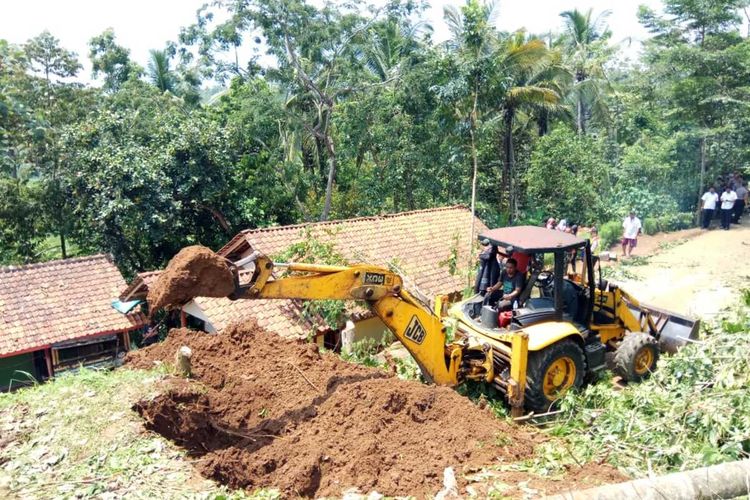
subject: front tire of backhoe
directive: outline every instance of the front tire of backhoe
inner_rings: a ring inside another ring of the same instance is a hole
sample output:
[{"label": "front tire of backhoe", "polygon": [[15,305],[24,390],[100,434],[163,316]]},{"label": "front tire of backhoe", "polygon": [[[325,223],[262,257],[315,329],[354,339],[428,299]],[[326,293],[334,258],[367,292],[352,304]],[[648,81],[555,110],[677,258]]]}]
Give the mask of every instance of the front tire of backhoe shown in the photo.
[{"label": "front tire of backhoe", "polygon": [[553,344],[540,351],[530,352],[527,368],[527,378],[525,394],[525,408],[538,413],[547,412],[555,401],[559,399],[572,388],[579,387],[583,384],[585,369],[585,363],[583,351],[577,343],[568,339]]},{"label": "front tire of backhoe", "polygon": [[638,382],[647,378],[656,368],[660,353],[659,346],[657,340],[652,336],[642,332],[633,332],[626,335],[615,352],[613,372],[629,382]]}]

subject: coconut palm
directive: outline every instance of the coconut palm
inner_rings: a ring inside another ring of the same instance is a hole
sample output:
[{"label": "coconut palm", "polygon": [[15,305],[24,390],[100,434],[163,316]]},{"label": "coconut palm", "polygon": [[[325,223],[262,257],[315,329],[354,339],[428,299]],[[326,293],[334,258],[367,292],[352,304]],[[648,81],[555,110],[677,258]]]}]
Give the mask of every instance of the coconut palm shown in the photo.
[{"label": "coconut palm", "polygon": [[548,112],[557,109],[560,99],[558,91],[558,82],[553,79],[554,74],[555,52],[549,50],[542,40],[532,38],[528,39],[522,31],[505,38],[499,46],[496,53],[498,67],[493,84],[500,89],[500,112],[503,123],[503,144],[504,158],[502,176],[502,191],[507,194],[508,212],[512,220],[518,209],[515,185],[515,169],[513,135],[515,117],[525,109]]},{"label": "coconut palm", "polygon": [[418,38],[423,31],[432,29],[425,22],[412,23],[400,21],[394,18],[389,18],[381,22],[374,24],[368,31],[362,42],[362,46],[357,55],[363,63],[365,68],[381,82],[386,82],[397,79],[403,65],[407,63],[408,58],[418,50],[419,46]]},{"label": "coconut palm", "polygon": [[151,50],[147,67],[149,79],[153,85],[163,92],[174,92],[175,88],[176,79],[170,68],[169,60],[169,56],[165,50]]},{"label": "coconut palm", "polygon": [[474,242],[474,218],[476,203],[476,192],[478,168],[477,139],[477,128],[479,109],[479,99],[483,81],[487,79],[492,63],[492,56],[497,46],[498,34],[495,28],[499,11],[497,2],[481,3],[477,0],[469,0],[460,10],[454,6],[445,6],[444,11],[444,19],[451,32],[451,37],[445,44],[445,48],[455,57],[457,65],[463,71],[449,87],[465,88],[464,97],[456,100],[456,113],[463,118],[468,118],[472,164],[472,186],[471,203],[472,223],[469,243],[470,247],[469,256]]},{"label": "coconut palm", "polygon": [[574,81],[569,93],[569,98],[574,109],[576,129],[580,135],[585,133],[589,117],[601,121],[605,120],[608,114],[603,97],[609,87],[604,70],[604,64],[612,51],[606,44],[612,34],[606,23],[611,11],[604,11],[594,18],[592,8],[585,12],[574,9],[560,14],[564,21],[565,27],[562,41],[569,64],[574,77]]}]

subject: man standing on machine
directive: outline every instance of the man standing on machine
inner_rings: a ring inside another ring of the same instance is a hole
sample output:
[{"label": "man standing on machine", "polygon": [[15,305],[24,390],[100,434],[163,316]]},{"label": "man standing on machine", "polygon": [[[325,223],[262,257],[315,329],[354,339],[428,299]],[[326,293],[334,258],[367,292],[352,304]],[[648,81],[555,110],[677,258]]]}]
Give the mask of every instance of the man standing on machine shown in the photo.
[{"label": "man standing on machine", "polygon": [[489,302],[492,303],[496,300],[499,301],[497,307],[498,311],[507,311],[513,309],[513,303],[520,294],[524,286],[522,273],[518,272],[516,259],[511,257],[506,260],[504,268],[497,283],[487,289],[488,294],[490,297]]}]

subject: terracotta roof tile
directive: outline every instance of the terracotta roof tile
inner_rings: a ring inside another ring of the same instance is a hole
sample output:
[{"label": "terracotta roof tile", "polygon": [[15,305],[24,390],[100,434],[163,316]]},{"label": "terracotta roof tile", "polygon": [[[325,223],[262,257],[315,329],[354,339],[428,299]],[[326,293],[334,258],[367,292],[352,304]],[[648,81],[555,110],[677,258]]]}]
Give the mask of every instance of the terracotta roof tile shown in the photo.
[{"label": "terracotta roof tile", "polygon": [[132,320],[112,308],[111,303],[126,284],[116,266],[104,254],[85,257],[53,261],[16,267],[12,266],[0,268],[0,357],[47,347],[55,343],[96,335],[131,329],[135,326]]},{"label": "terracotta roof tile", "polygon": [[[384,266],[395,263],[403,273],[408,288],[413,289],[414,285],[430,299],[439,294],[461,292],[467,284],[467,240],[471,222],[471,212],[462,205],[380,216],[242,231],[218,252],[235,260],[248,252],[251,246],[273,257],[279,254],[304,238],[308,229],[315,238],[328,242],[351,263],[364,262]],[[263,328],[285,337],[305,338],[316,328],[312,324],[301,320],[301,307],[299,302],[290,300],[242,300],[234,301],[224,298],[209,298],[201,297],[194,300],[214,327],[220,329],[235,321],[254,317]],[[158,270],[140,274],[121,294],[121,301],[146,297],[148,287],[158,276]],[[349,311],[367,317],[370,312],[359,306]],[[448,263],[455,251],[456,270],[452,275]],[[477,218],[475,229],[476,234],[488,228]]]},{"label": "terracotta roof tile", "polygon": [[312,324],[301,319],[301,307],[296,301],[288,300],[240,300],[234,301],[224,298],[213,298],[199,297],[194,300],[215,328],[221,329],[234,322],[252,318],[256,319],[259,325],[269,331],[287,338],[306,338],[314,329]]},{"label": "terracotta roof tile", "polygon": [[[435,295],[459,292],[467,285],[467,264],[475,260],[467,255],[471,216],[470,211],[461,205],[371,217],[249,230],[245,230],[237,235],[218,252],[235,260],[248,253],[251,246],[273,258],[305,238],[308,233],[319,240],[332,243],[335,250],[351,264],[362,262],[384,266],[396,264],[408,283],[416,284],[419,290],[431,298]],[[487,230],[486,226],[476,217],[475,234]],[[450,261],[455,261],[455,270],[451,274]]]}]

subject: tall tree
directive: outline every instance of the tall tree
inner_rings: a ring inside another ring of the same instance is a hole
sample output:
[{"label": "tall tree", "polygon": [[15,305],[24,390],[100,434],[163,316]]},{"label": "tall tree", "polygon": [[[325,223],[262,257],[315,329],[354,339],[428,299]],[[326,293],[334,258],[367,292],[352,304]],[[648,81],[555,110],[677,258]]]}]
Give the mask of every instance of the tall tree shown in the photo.
[{"label": "tall tree", "polygon": [[110,91],[116,91],[131,77],[138,77],[142,72],[141,68],[130,60],[130,50],[117,44],[113,28],[109,28],[89,41],[89,57],[92,63],[92,76],[97,79],[100,74],[104,74],[104,89]]},{"label": "tall tree", "polygon": [[49,31],[45,30],[39,35],[29,40],[24,46],[24,50],[28,58],[31,70],[43,74],[46,81],[49,83],[52,77],[66,78],[75,76],[81,67],[76,54],[61,47],[58,39],[51,35]]},{"label": "tall tree", "polygon": [[70,205],[69,192],[61,175],[64,159],[60,153],[59,141],[60,129],[74,116],[69,106],[77,98],[76,85],[68,85],[61,81],[53,81],[53,76],[59,80],[75,76],[81,67],[74,52],[69,51],[61,46],[59,40],[52,36],[47,30],[29,41],[23,46],[32,71],[43,74],[44,92],[37,92],[42,103],[43,119],[39,124],[39,133],[35,142],[33,161],[37,171],[40,175],[43,194],[40,199],[48,225],[48,229],[55,232],[59,235],[61,257],[67,258],[67,235],[72,231],[73,221],[70,215]]},{"label": "tall tree", "polygon": [[523,109],[539,109],[547,111],[556,107],[559,101],[559,95],[554,87],[554,83],[545,79],[554,60],[544,42],[538,39],[526,39],[524,32],[518,32],[505,38],[498,49],[496,56],[498,68],[492,84],[499,90],[500,103],[503,125],[503,150],[504,156],[502,176],[502,192],[507,194],[509,219],[511,223],[518,214],[518,190],[515,184],[515,157],[513,135],[516,115]]},{"label": "tall tree", "polygon": [[467,0],[466,4],[459,9],[451,5],[444,7],[444,18],[451,32],[451,37],[447,43],[448,49],[455,55],[458,72],[456,79],[442,89],[444,96],[453,101],[459,114],[464,116],[468,123],[469,143],[472,164],[471,199],[472,223],[470,229],[469,250],[468,255],[472,254],[475,236],[474,218],[476,210],[476,200],[478,169],[477,135],[481,109],[480,100],[484,85],[493,70],[493,55],[497,45],[497,32],[495,27],[499,11],[499,3],[481,3],[477,0]]},{"label": "tall tree", "polygon": [[147,69],[149,79],[153,85],[163,92],[174,92],[175,88],[175,77],[170,67],[170,59],[166,50],[151,50],[149,53],[149,59]]},{"label": "tall tree", "polygon": [[605,119],[607,112],[603,92],[607,86],[604,65],[611,55],[611,49],[606,45],[612,34],[606,23],[611,11],[604,11],[594,18],[592,8],[585,12],[574,9],[560,14],[564,21],[565,30],[563,36],[563,42],[570,66],[574,76],[574,83],[570,93],[572,101],[576,129],[580,135],[586,133],[587,123],[590,117]]}]

